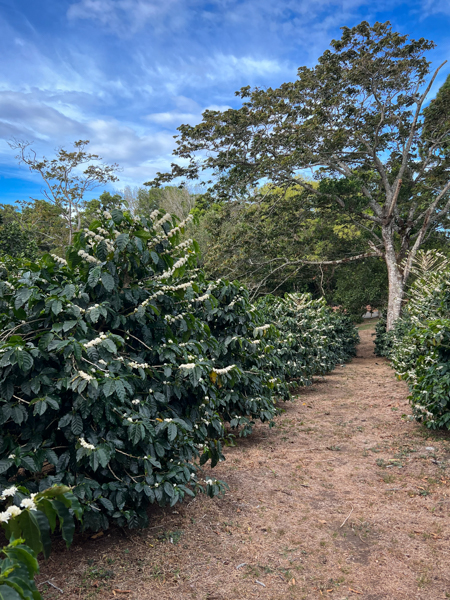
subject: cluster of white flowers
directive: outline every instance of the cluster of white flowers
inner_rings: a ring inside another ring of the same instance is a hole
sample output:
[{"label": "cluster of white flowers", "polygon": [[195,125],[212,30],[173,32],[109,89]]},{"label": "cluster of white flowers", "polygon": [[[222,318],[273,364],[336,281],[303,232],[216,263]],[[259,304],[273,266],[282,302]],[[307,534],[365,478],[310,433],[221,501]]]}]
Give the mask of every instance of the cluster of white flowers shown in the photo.
[{"label": "cluster of white flowers", "polygon": [[184,250],[192,245],[193,241],[191,238],[190,238],[177,245],[176,249],[179,250]]},{"label": "cluster of white flowers", "polygon": [[171,237],[177,233],[181,232],[182,229],[193,219],[193,215],[189,214],[187,218],[180,222],[179,225],[174,228],[168,232],[167,237]]},{"label": "cluster of white flowers", "polygon": [[175,316],[167,315],[164,316],[164,318],[168,323],[173,323],[177,321],[178,320],[182,320],[187,313],[181,313]]},{"label": "cluster of white flowers", "polygon": [[140,404],[140,400],[138,399],[133,399],[132,402],[133,405],[137,405]]},{"label": "cluster of white flowers", "polygon": [[185,290],[192,286],[193,283],[192,279],[191,281],[176,285],[175,286],[167,285],[162,286],[161,290],[165,291],[163,292],[170,291],[174,291]]},{"label": "cluster of white flowers", "polygon": [[145,308],[148,305],[150,301],[160,296],[163,296],[166,292],[170,291],[174,291],[185,290],[192,286],[192,281],[187,282],[173,286],[169,285],[164,285],[157,291],[150,296],[139,305],[134,311],[135,314],[141,306]]},{"label": "cluster of white flowers", "polygon": [[171,214],[167,213],[163,216],[163,217],[154,223],[154,228],[161,226],[165,223],[172,220],[172,218]]},{"label": "cluster of white flowers", "polygon": [[97,362],[100,362],[98,363],[104,366],[107,366],[107,362],[102,359],[101,359]]},{"label": "cluster of white flowers", "polygon": [[225,374],[232,370],[232,369],[236,367],[236,365],[234,364],[221,369],[214,369],[214,372],[220,375],[223,374]]},{"label": "cluster of white flowers", "polygon": [[255,334],[266,331],[266,330],[270,328],[270,324],[268,324],[255,328],[254,332]]},{"label": "cluster of white flowers", "polygon": [[78,372],[78,376],[85,380],[89,382],[90,381],[94,379],[95,378],[88,374],[83,371],[79,370]]},{"label": "cluster of white flowers", "polygon": [[79,442],[82,447],[89,450],[95,450],[96,448],[95,446],[87,442],[86,442],[84,438],[79,438]]},{"label": "cluster of white flowers", "polygon": [[88,348],[93,347],[102,343],[103,340],[107,338],[107,335],[103,333],[101,333],[100,336],[92,340],[85,344],[84,345],[85,348]]},{"label": "cluster of white flowers", "polygon": [[0,498],[1,500],[5,500],[6,498],[14,496],[17,493],[18,489],[16,486],[12,486],[2,491]]},{"label": "cluster of white flowers", "polygon": [[7,281],[2,282],[8,287],[13,290],[15,289],[14,285]]},{"label": "cluster of white flowers", "polygon": [[180,370],[181,369],[190,370],[195,368],[196,366],[196,364],[194,363],[185,363],[187,364],[183,364],[179,365]]},{"label": "cluster of white flowers", "polygon": [[0,513],[0,523],[5,523],[9,521],[11,517],[15,517],[20,515],[23,511],[18,507],[14,505],[13,505],[7,508],[6,511]]},{"label": "cluster of white flowers", "polygon": [[127,366],[133,369],[143,368],[142,369],[150,368],[150,365],[147,363],[138,363],[134,361],[132,361],[127,363]]},{"label": "cluster of white flowers", "polygon": [[14,460],[16,457],[17,456],[13,453],[12,453],[8,455],[8,459],[10,459]]},{"label": "cluster of white flowers", "polygon": [[82,258],[88,262],[94,264],[102,264],[102,262],[98,260],[94,257],[90,255],[86,252],[83,250],[79,250],[77,254]]},{"label": "cluster of white flowers", "polygon": [[238,302],[244,299],[243,296],[237,295],[228,306],[228,308],[233,308],[237,302]]},{"label": "cluster of white flowers", "polygon": [[67,261],[64,259],[55,254],[51,254],[52,258],[58,263],[62,265],[67,265]]},{"label": "cluster of white flowers", "polygon": [[189,256],[185,256],[179,259],[174,263],[173,267],[165,271],[159,275],[155,277],[155,280],[159,280],[163,279],[168,278],[174,273],[176,269],[181,267],[185,265],[188,261],[189,260]]},{"label": "cluster of white flowers", "polygon": [[[92,247],[94,241],[98,243],[104,241],[107,247],[108,252],[113,252],[115,248],[113,244],[105,237],[92,231],[85,229],[85,236],[91,239],[88,243],[89,246]],[[109,232],[103,229],[101,230],[106,233],[104,234],[109,236]],[[100,231],[101,227],[97,230]]]},{"label": "cluster of white flowers", "polygon": [[103,214],[104,217],[109,220],[112,219],[112,215],[107,211],[104,211]]},{"label": "cluster of white flowers", "polygon": [[191,300],[191,303],[200,302],[202,302],[206,300],[210,297],[210,295],[209,293],[205,293],[204,295],[198,297]]},{"label": "cluster of white flowers", "polygon": [[35,503],[33,498],[26,498],[21,501],[20,505],[22,508],[34,511],[37,510],[37,507]]}]

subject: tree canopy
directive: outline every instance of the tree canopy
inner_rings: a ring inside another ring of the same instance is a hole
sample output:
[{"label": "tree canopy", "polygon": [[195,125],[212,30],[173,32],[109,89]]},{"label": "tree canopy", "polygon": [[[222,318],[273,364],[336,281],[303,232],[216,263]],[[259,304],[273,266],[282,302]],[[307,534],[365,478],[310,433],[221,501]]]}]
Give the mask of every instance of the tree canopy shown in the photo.
[{"label": "tree canopy", "polygon": [[[450,134],[448,85],[444,86],[430,107],[425,108],[426,100],[440,67],[430,76],[430,64],[424,55],[434,47],[434,43],[425,39],[413,40],[392,30],[390,22],[370,24],[364,21],[354,28],[343,27],[341,39],[331,41],[331,50],[326,50],[313,68],[300,67],[296,81],[286,83],[275,89],[243,88],[236,94],[244,101],[239,109],[204,111],[202,122],[195,126],[181,125],[175,153],[183,164],[173,164],[171,173],[159,174],[153,184],[168,182],[180,177],[190,181],[208,174],[209,195],[217,200],[250,197],[256,188],[267,181],[285,189],[298,184],[337,213],[345,213],[369,233],[372,252],[384,258],[388,270],[389,282],[388,328],[399,315],[405,286],[415,254],[431,232],[446,223],[450,205],[449,158],[447,149]],[[308,168],[318,187],[298,178]]]}]

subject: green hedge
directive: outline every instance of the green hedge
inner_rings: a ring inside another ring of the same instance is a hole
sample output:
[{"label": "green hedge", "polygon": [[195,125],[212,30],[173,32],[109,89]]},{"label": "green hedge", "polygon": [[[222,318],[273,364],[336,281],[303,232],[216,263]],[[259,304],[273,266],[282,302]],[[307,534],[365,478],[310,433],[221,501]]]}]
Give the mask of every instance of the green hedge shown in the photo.
[{"label": "green hedge", "polygon": [[212,496],[222,493],[226,484],[214,479],[203,480],[200,467],[210,460],[213,467],[222,457],[222,442],[226,424],[246,435],[257,420],[271,423],[277,411],[276,399],[288,399],[291,382],[305,383],[316,373],[324,373],[351,355],[357,338],[347,319],[329,311],[323,303],[300,297],[255,306],[250,303],[247,290],[235,283],[221,280],[209,283],[197,268],[197,244],[182,238],[185,224],[156,211],[148,218],[133,218],[130,214],[117,210],[100,214],[90,227],[77,235],[65,258],[49,255],[15,270],[6,265],[0,287],[0,424],[0,486],[5,487],[13,476],[35,493],[54,484],[69,485],[84,507],[84,526],[94,529],[107,528],[109,520],[132,527],[144,524],[148,503],[171,504],[203,491]]}]

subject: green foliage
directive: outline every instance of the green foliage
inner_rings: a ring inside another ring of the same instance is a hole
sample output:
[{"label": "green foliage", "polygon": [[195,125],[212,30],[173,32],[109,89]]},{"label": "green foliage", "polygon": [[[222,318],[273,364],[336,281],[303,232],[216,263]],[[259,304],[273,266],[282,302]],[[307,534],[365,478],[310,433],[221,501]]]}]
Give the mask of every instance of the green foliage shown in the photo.
[{"label": "green foliage", "polygon": [[[36,494],[54,484],[68,485],[84,507],[84,526],[95,529],[107,527],[110,519],[133,528],[145,522],[148,503],[174,504],[201,491],[215,497],[225,489],[222,481],[201,479],[201,466],[210,460],[212,467],[223,458],[221,448],[227,422],[246,436],[257,419],[270,423],[277,412],[276,399],[289,397],[289,373],[284,371],[284,357],[273,352],[285,333],[266,320],[265,310],[250,303],[246,288],[220,279],[209,283],[197,268],[197,244],[190,239],[181,241],[186,223],[155,211],[147,217],[135,218],[117,208],[99,213],[89,227],[76,235],[63,260],[53,254],[8,273],[0,284],[1,315],[0,372],[0,420],[3,428],[0,443],[0,484],[5,486],[12,476]],[[334,358],[330,355],[317,372],[324,372],[347,355],[331,335]],[[336,337],[340,330],[349,344],[349,339],[340,319],[336,317]],[[313,309],[308,321],[312,327],[315,321]],[[317,305],[318,313],[327,312]]]},{"label": "green foliage", "polygon": [[[433,42],[422,38],[414,40],[393,30],[390,22],[370,24],[364,21],[351,28],[343,26],[341,38],[333,41],[312,67],[299,67],[296,81],[284,83],[277,88],[243,88],[235,94],[242,99],[242,105],[235,109],[204,111],[201,124],[180,126],[175,153],[180,162],[172,163],[171,173],[159,174],[151,184],[160,185],[184,177],[187,182],[207,175],[209,188],[204,197],[218,203],[240,199],[252,201],[254,190],[268,183],[286,190],[299,185],[312,195],[338,219],[344,215],[365,233],[366,251],[385,260],[389,272],[388,330],[399,315],[410,263],[418,249],[432,234],[446,226],[450,212],[450,185],[448,181],[450,125],[448,110],[450,99],[449,87],[447,82],[429,108],[425,109],[426,99],[441,66],[431,74],[426,54],[435,47]],[[282,252],[273,259],[292,276],[290,269],[299,265]],[[298,177],[306,168],[313,172],[316,186]]]},{"label": "green foliage", "polygon": [[30,547],[26,545],[24,539],[18,539],[10,542],[7,546],[2,548],[2,554],[4,557],[0,562],[0,600],[40,600],[43,599],[34,582],[34,576],[39,572],[39,568],[35,552]]},{"label": "green foliage", "polygon": [[86,152],[89,140],[79,140],[74,142],[72,152],[60,147],[57,151],[55,158],[49,159],[45,157],[38,158],[35,151],[30,147],[30,142],[16,140],[8,144],[18,152],[16,159],[20,162],[27,165],[31,172],[39,174],[45,184],[42,192],[48,204],[56,208],[58,216],[64,220],[68,231],[69,243],[72,243],[73,231],[79,231],[81,227],[81,210],[85,193],[100,185],[117,181],[116,173],[118,165],[106,165],[98,155]]},{"label": "green foliage", "polygon": [[401,318],[397,320],[393,329],[386,334],[381,319],[377,331],[377,353],[388,357],[400,378],[407,381],[410,391],[409,397],[413,410],[414,417],[430,428],[450,428],[450,287],[450,270],[448,261],[444,256],[434,253],[426,253],[425,259],[433,258],[433,268],[419,273],[409,292],[410,298]]},{"label": "green foliage", "polygon": [[249,287],[253,297],[273,292],[278,294],[294,291],[310,291],[318,295],[323,295],[333,289],[336,272],[336,266],[307,265],[304,261],[332,260],[343,255],[354,255],[364,250],[365,236],[345,215],[338,219],[325,207],[320,206],[316,198],[297,185],[285,190],[266,185],[258,189],[250,200],[240,200],[213,204],[204,211],[194,232],[202,251],[203,266],[207,274],[212,277],[224,275],[238,279]]},{"label": "green foliage", "polygon": [[4,255],[6,254],[13,257],[24,257],[32,260],[37,257],[39,250],[36,242],[30,234],[22,228],[18,221],[13,221],[8,223],[2,223],[0,226],[0,254]]},{"label": "green foliage", "polygon": [[386,305],[388,286],[386,265],[381,259],[375,258],[369,258],[352,264],[344,265],[340,266],[335,275],[335,287],[330,295],[334,304],[341,306],[354,321],[359,322],[362,316],[366,311],[368,305],[375,308]]},{"label": "green foliage", "polygon": [[282,334],[273,344],[272,355],[278,357],[279,365],[276,374],[279,381],[287,380],[290,389],[310,384],[313,376],[317,374],[324,374],[332,370],[336,365],[346,361],[355,354],[355,348],[359,338],[356,328],[348,317],[338,312],[333,312],[323,299],[313,300],[310,294],[287,294],[283,299],[270,296],[263,297],[258,303],[268,322],[273,323]]},{"label": "green foliage", "polygon": [[0,598],[7,600],[41,600],[41,596],[34,583],[34,576],[39,570],[37,556],[41,551],[47,559],[51,547],[50,534],[59,525],[63,538],[69,546],[72,541],[75,527],[74,518],[81,518],[82,511],[78,501],[67,487],[56,486],[39,493],[29,495],[29,491],[21,486],[10,486],[2,490],[0,502],[8,504],[5,511],[0,512],[0,522],[9,541],[8,545],[1,550],[5,558],[0,561]]}]

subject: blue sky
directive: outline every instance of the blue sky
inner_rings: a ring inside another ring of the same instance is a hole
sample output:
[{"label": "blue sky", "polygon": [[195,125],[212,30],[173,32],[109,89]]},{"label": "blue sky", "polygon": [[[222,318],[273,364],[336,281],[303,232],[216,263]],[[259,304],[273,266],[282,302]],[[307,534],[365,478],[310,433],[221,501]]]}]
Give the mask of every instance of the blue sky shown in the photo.
[{"label": "blue sky", "polygon": [[[312,66],[333,38],[340,37],[339,27],[355,25],[364,19],[370,22],[390,20],[397,31],[434,40],[438,45],[429,57],[435,64],[450,57],[450,0],[442,0],[222,0],[0,0],[0,47],[2,62],[0,73],[0,203],[39,195],[41,182],[23,166],[19,166],[7,142],[13,138],[32,141],[39,153],[51,157],[56,146],[68,146],[77,139],[90,139],[90,151],[100,154],[108,162],[118,162],[122,168],[118,189],[141,184],[169,166],[177,127],[183,123],[196,124],[205,108],[239,106],[233,92],[243,86],[276,86],[295,77],[298,66]],[[447,64],[434,89],[442,83],[450,68]]]}]

